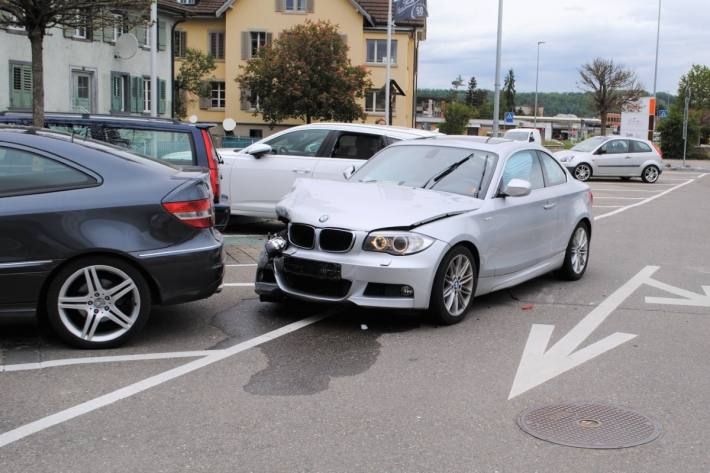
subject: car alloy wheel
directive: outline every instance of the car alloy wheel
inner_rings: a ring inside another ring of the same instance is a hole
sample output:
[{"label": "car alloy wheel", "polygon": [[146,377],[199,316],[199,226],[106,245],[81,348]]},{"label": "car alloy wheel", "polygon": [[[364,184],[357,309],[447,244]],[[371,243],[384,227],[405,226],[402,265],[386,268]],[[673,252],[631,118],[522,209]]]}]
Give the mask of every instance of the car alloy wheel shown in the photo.
[{"label": "car alloy wheel", "polygon": [[589,250],[589,242],[586,230],[584,227],[578,227],[576,230],[572,239],[571,254],[571,260],[572,270],[577,274],[582,274],[586,267]]},{"label": "car alloy wheel", "polygon": [[654,166],[647,166],[644,170],[642,175],[644,183],[655,183],[659,177],[659,173],[658,169]]},{"label": "car alloy wheel", "polygon": [[468,306],[473,296],[473,266],[467,257],[463,255],[458,255],[449,262],[444,280],[443,295],[444,303],[449,314],[455,317],[461,316]]},{"label": "car alloy wheel", "polygon": [[104,348],[117,346],[139,330],[144,324],[150,310],[150,293],[147,285],[140,272],[127,263],[113,258],[97,258],[90,261],[85,260],[82,264],[74,264],[61,271],[52,283],[48,295],[48,313],[50,321],[56,332],[69,343],[82,348]]},{"label": "car alloy wheel", "polygon": [[589,180],[592,174],[591,168],[586,164],[580,164],[575,167],[574,172],[574,177],[578,180],[583,182]]},{"label": "car alloy wheel", "polygon": [[561,278],[567,280],[578,280],[583,276],[587,268],[590,251],[590,241],[588,225],[582,221],[574,230],[568,244],[563,265],[560,269],[558,273]]}]

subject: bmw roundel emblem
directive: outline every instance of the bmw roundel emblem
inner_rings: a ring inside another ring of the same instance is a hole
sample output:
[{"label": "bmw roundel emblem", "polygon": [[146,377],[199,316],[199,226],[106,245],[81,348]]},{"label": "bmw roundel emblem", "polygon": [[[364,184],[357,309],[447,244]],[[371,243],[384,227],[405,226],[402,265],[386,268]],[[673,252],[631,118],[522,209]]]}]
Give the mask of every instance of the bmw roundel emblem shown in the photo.
[{"label": "bmw roundel emblem", "polygon": [[323,215],[319,218],[319,222],[321,223],[324,223],[328,221],[329,219],[329,215],[325,214],[327,215]]}]

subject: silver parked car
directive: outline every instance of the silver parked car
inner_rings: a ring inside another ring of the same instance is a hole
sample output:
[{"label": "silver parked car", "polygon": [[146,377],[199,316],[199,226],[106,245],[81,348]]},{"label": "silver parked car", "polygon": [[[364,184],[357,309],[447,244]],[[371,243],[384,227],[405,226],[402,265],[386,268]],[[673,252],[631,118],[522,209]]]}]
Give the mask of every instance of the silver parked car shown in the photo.
[{"label": "silver parked car", "polygon": [[288,297],[325,302],[351,302],[360,306],[411,309],[428,309],[444,324],[458,323],[470,309],[474,296],[506,288],[556,269],[567,280],[581,279],[587,267],[592,226],[592,196],[587,185],[572,179],[560,164],[539,145],[500,139],[444,137],[396,143],[378,154],[351,176],[348,182],[299,180],[292,191],[277,205],[277,214],[289,225],[286,232],[268,241],[256,275],[256,290],[266,302]]},{"label": "silver parked car", "polygon": [[629,179],[633,177],[640,177],[645,183],[656,183],[663,169],[661,153],[651,141],[635,138],[626,138],[610,136],[599,136],[582,141],[570,150],[560,151],[554,154],[572,174],[577,180],[586,181],[594,176],[601,177],[619,177],[623,179]]}]

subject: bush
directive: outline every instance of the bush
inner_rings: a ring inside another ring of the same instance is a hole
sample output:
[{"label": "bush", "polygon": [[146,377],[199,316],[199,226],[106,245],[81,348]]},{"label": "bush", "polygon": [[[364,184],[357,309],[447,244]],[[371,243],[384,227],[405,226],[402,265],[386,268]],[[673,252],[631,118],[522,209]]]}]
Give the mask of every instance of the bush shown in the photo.
[{"label": "bush", "polygon": [[[660,122],[657,128],[661,135],[661,148],[665,158],[680,159],[683,157],[684,144],[683,135],[683,114],[676,110],[672,110],[669,115]],[[689,150],[698,142],[699,130],[697,120],[691,117],[688,124],[688,136]]]},{"label": "bush", "polygon": [[445,122],[440,127],[439,131],[446,134],[455,135],[465,134],[469,120],[473,117],[475,112],[474,109],[467,105],[462,103],[455,102],[447,104],[444,114]]}]

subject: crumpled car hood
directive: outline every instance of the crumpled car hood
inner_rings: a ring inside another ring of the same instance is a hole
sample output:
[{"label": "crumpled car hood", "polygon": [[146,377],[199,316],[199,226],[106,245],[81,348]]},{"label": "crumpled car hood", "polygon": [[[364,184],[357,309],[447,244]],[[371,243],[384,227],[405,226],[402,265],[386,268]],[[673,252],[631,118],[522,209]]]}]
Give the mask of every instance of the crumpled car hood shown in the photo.
[{"label": "crumpled car hood", "polygon": [[360,183],[307,179],[301,179],[295,182],[294,188],[277,206],[277,213],[292,222],[308,224],[319,227],[339,228],[364,231],[396,227],[414,227],[433,220],[478,209],[483,204],[481,200],[465,196],[423,189],[400,186],[393,183]]}]

